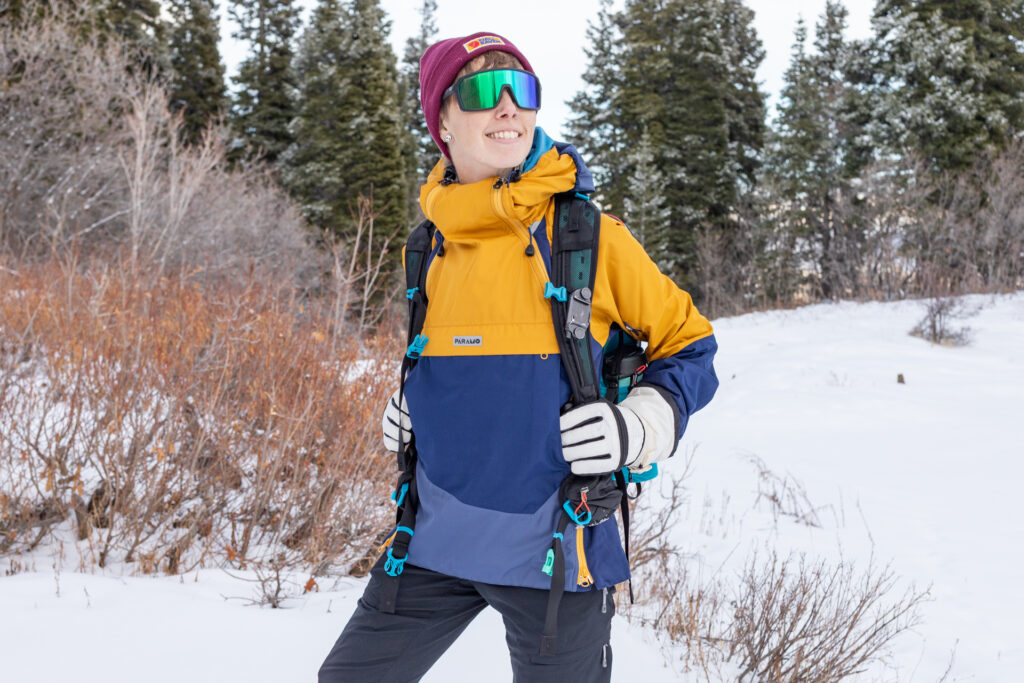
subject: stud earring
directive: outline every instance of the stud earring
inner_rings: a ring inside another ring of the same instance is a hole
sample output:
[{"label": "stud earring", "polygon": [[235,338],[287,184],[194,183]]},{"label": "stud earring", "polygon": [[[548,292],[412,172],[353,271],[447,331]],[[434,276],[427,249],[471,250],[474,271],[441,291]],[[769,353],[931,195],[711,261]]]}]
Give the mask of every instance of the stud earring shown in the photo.
[{"label": "stud earring", "polygon": [[453,140],[453,136],[450,134],[443,136],[442,139],[445,143],[451,143]]}]

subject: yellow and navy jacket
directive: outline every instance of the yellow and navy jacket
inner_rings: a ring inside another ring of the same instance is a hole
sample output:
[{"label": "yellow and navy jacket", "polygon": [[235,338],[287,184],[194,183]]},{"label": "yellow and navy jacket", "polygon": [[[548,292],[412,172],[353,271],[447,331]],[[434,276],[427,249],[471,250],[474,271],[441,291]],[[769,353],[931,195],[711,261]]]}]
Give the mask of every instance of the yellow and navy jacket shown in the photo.
[{"label": "yellow and navy jacket", "polygon": [[[404,385],[418,451],[416,473],[419,501],[416,524],[408,555],[410,563],[452,576],[494,584],[550,589],[550,579],[542,570],[560,512],[557,488],[570,471],[561,454],[559,415],[571,392],[559,355],[549,300],[544,295],[549,272],[553,195],[571,190],[590,195],[594,190],[592,177],[572,145],[554,142],[537,127],[532,151],[516,180],[497,182],[496,178],[470,184],[444,183],[444,160],[434,168],[420,194],[421,209],[437,227],[426,278],[427,313],[422,333],[430,339]],[[622,223],[607,214],[601,220],[590,332],[595,367],[601,368],[602,346],[615,326],[646,340],[649,363],[643,382],[657,387],[677,407],[680,437],[689,416],[708,402],[719,385],[711,362],[717,348],[710,323],[695,309],[690,296],[665,277]],[[629,579],[629,568],[614,522],[584,529],[582,548],[597,589]],[[576,543],[565,541],[566,590],[576,590],[579,565]],[[532,234],[537,253],[526,255]]]}]

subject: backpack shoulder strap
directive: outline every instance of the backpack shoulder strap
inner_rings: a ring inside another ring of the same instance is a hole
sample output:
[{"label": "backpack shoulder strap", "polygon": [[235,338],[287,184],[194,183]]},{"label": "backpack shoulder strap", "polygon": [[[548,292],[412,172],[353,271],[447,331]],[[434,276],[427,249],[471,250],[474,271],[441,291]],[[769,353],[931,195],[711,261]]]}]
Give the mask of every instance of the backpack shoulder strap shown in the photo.
[{"label": "backpack shoulder strap", "polygon": [[427,301],[425,291],[425,285],[429,259],[435,228],[434,224],[428,220],[424,220],[412,230],[406,242],[404,254],[404,266],[407,289],[406,294],[409,304],[408,341],[409,347],[403,363],[402,377],[407,372],[406,363],[411,369],[428,340],[421,336],[427,309]]},{"label": "backpack shoulder strap", "polygon": [[[395,531],[381,549],[387,553],[385,572],[387,576],[380,587],[379,609],[385,613],[395,613],[399,580],[408,556],[408,549],[415,531],[418,496],[415,474],[417,456],[414,433],[409,444],[403,443],[401,429],[399,429],[397,460],[399,475],[392,498],[397,506]],[[404,398],[404,384],[409,371],[417,362],[428,340],[422,333],[427,309],[425,284],[435,227],[430,221],[425,220],[412,230],[407,240],[404,255],[404,265],[409,305],[408,336],[408,350],[402,360],[400,376],[400,405]]]},{"label": "backpack shoulder strap", "polygon": [[545,294],[551,301],[553,318],[559,349],[572,391],[572,400],[576,405],[600,399],[599,378],[590,349],[590,318],[596,269],[601,213],[586,195],[569,192],[556,195],[551,251],[551,273],[552,285]]}]

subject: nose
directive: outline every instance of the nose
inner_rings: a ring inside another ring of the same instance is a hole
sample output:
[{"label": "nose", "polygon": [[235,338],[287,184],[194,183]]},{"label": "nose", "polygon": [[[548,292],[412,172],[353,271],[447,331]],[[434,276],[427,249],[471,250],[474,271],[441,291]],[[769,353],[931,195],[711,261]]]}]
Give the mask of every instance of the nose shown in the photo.
[{"label": "nose", "polygon": [[500,118],[513,117],[518,116],[518,108],[512,98],[507,88],[502,91],[498,104],[495,109],[496,116]]}]

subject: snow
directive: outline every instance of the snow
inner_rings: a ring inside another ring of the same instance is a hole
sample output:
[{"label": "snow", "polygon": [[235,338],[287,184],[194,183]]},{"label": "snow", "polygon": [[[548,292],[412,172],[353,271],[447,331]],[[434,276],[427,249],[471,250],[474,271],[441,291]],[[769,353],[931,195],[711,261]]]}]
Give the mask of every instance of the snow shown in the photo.
[{"label": "snow", "polygon": [[[1024,616],[1021,486],[1024,482],[1024,450],[1018,430],[1024,410],[1024,293],[970,298],[979,315],[962,322],[972,328],[972,343],[962,348],[932,345],[907,333],[924,314],[922,302],[822,304],[795,310],[761,313],[714,321],[720,350],[716,365],[722,384],[714,401],[690,422],[683,455],[662,468],[668,476],[681,476],[686,455],[691,458],[688,502],[674,539],[686,553],[699,552],[706,568],[729,578],[755,550],[800,551],[812,557],[892,567],[903,585],[931,590],[918,627],[896,640],[888,663],[871,671],[864,680],[937,682],[953,660],[948,681],[1013,681],[1024,663]],[[258,587],[250,574],[208,569],[178,577],[131,577],[122,566],[82,574],[74,548],[65,545],[62,558],[52,548],[27,557],[1,558],[0,607],[0,676],[5,681],[245,681],[311,680],[359,597],[365,581],[344,577],[320,580],[321,592],[297,596],[277,610],[252,605]],[[511,680],[500,616],[490,610],[481,615],[424,680],[428,681]],[[679,652],[661,644],[658,635],[618,618],[613,625],[616,681],[694,680],[680,672]],[[758,477],[761,467],[803,489],[821,527],[810,527],[772,511],[757,491],[772,484]]]},{"label": "snow", "polygon": [[[707,412],[694,418],[685,440],[697,446],[696,473],[689,483],[692,489],[727,490],[735,506],[753,505],[757,473],[742,464],[754,454],[779,476],[787,474],[804,486],[824,525],[819,531],[789,524],[771,532],[775,548],[801,548],[822,555],[885,564],[920,588],[931,588],[920,627],[899,642],[901,680],[937,681],[943,674],[955,649],[951,680],[1017,681],[1024,656],[1020,638],[1024,624],[1024,597],[1019,590],[1024,554],[1019,541],[1024,514],[1018,500],[1024,477],[1024,449],[1016,429],[1024,412],[1024,294],[992,298],[971,297],[971,303],[982,308],[977,316],[962,322],[973,330],[973,343],[961,349],[934,345],[906,334],[923,315],[923,304],[914,302],[821,305],[715,321],[721,351],[715,362],[723,385]],[[729,535],[733,544],[752,543],[765,530],[750,527]]]}]

